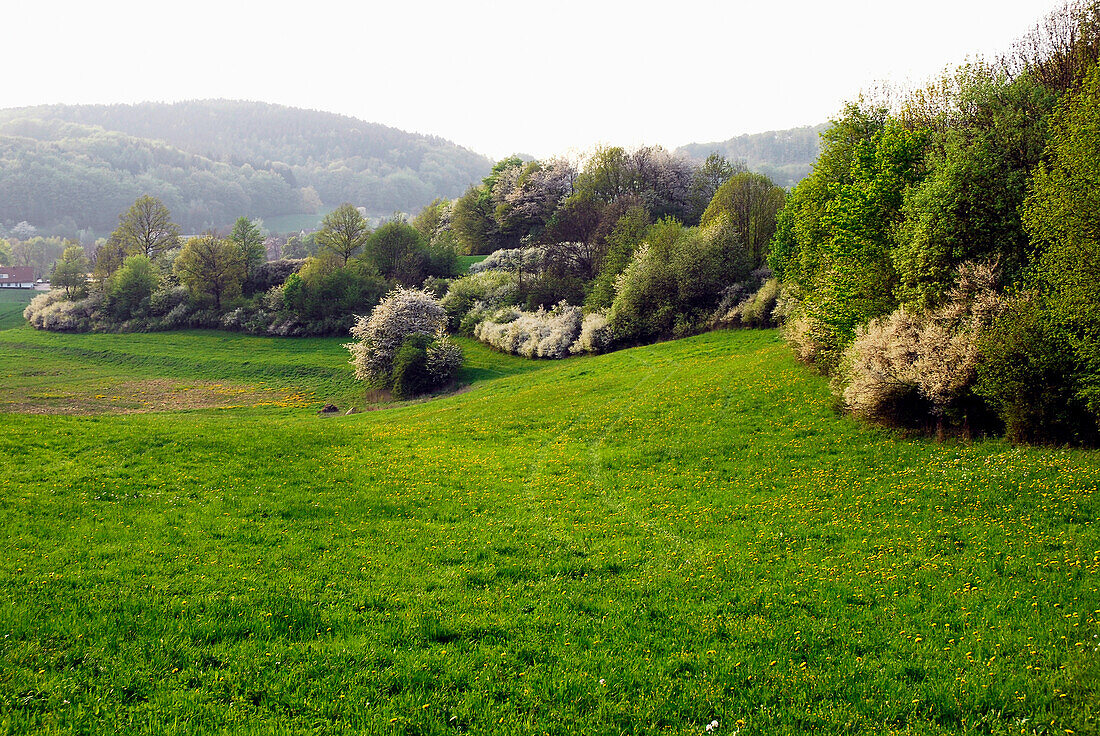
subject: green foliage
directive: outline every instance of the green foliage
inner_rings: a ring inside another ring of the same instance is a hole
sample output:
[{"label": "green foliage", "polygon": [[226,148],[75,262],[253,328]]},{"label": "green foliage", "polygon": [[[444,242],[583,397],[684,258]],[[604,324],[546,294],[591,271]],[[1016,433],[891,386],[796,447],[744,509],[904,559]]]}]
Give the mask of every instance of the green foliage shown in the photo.
[{"label": "green foliage", "polygon": [[426,242],[431,243],[436,237],[444,232],[449,224],[452,202],[442,198],[436,198],[419,212],[413,220],[411,224],[424,238]]},{"label": "green foliage", "polygon": [[446,277],[454,275],[457,267],[457,255],[447,243],[439,243],[433,248],[418,230],[402,220],[396,219],[382,225],[372,233],[366,242],[363,258],[385,278],[406,286],[420,285],[428,276]]},{"label": "green foliage", "polygon": [[7,240],[3,238],[0,238],[0,265],[8,266],[13,265],[13,260],[14,256],[11,243]]},{"label": "green foliage", "polygon": [[242,294],[242,285],[247,274],[248,257],[239,244],[231,240],[224,240],[211,235],[206,235],[189,239],[173,263],[173,272],[197,300],[211,302],[216,310],[222,310]]},{"label": "green foliage", "polygon": [[616,281],[621,273],[627,268],[640,244],[645,240],[651,221],[648,211],[644,207],[636,206],[628,210],[616,223],[606,239],[607,247],[597,276],[593,283],[585,304],[592,309],[609,309],[615,297]]},{"label": "green foliage", "polygon": [[125,247],[116,238],[112,237],[105,242],[97,246],[94,253],[93,276],[95,281],[102,284],[121,266],[126,257]]},{"label": "green foliage", "polygon": [[894,258],[899,275],[898,300],[928,309],[938,304],[951,286],[951,276],[962,261],[997,261],[1008,283],[1017,281],[1032,256],[1032,247],[1019,215],[1033,168],[1039,163],[1046,137],[1046,124],[1055,98],[1027,75],[1008,82],[983,67],[965,67],[958,74],[955,109],[940,114],[954,119],[933,136],[930,148],[928,178],[907,193]]},{"label": "green foliage", "polygon": [[688,335],[703,329],[718,305],[725,287],[746,279],[752,267],[751,257],[741,243],[728,218],[720,215],[703,228],[683,228],[676,220],[664,220],[651,227],[645,244],[638,250],[618,281],[616,294],[609,317],[617,340],[628,343]]},{"label": "green foliage", "polygon": [[468,335],[472,334],[477,318],[488,312],[494,312],[501,307],[517,304],[519,291],[516,274],[498,270],[491,270],[469,275],[452,282],[445,296],[440,300],[448,318],[448,328]]},{"label": "green foliage", "polygon": [[722,215],[728,217],[740,240],[749,253],[755,268],[767,263],[768,245],[775,233],[777,212],[785,205],[786,196],[784,191],[772,183],[770,179],[760,174],[743,172],[732,175],[716,190],[701,217],[700,224],[706,225]]},{"label": "green foliage", "polygon": [[65,250],[55,266],[50,278],[51,286],[64,288],[66,295],[69,299],[80,299],[87,295],[88,272],[90,268],[90,264],[84,253],[84,249],[79,246],[71,246]]},{"label": "green foliage", "polygon": [[1072,95],[1063,101],[1053,121],[1044,163],[1036,173],[1023,213],[1028,230],[1042,251],[1034,270],[1034,296],[1021,309],[1023,315],[1002,325],[1005,345],[991,345],[991,367],[986,377],[987,393],[1001,408],[1011,432],[1024,439],[1094,441],[1100,414],[1100,280],[1100,197],[1096,185],[1100,172],[1100,67],[1094,67]]},{"label": "green foliage", "polygon": [[142,255],[154,260],[162,256],[167,252],[179,246],[180,231],[178,226],[172,222],[169,210],[159,199],[144,194],[124,213],[119,215],[119,224],[110,238],[128,255]]},{"label": "green foliage", "polygon": [[1039,299],[1021,299],[993,327],[982,343],[982,360],[978,366],[977,392],[987,399],[1004,421],[1009,438],[1017,442],[1095,444],[1100,437],[1095,410],[1091,410],[1083,396],[1084,382],[1089,376],[1075,349],[1073,337]]},{"label": "green foliage", "polygon": [[303,240],[297,235],[291,235],[287,240],[282,249],[281,255],[287,259],[303,259],[310,255],[312,255]]},{"label": "green foliage", "polygon": [[464,253],[471,255],[485,255],[497,249],[497,237],[498,231],[493,214],[494,210],[489,188],[484,185],[469,188],[464,195],[455,202],[453,216],[452,229]]},{"label": "green foliage", "polygon": [[142,316],[147,310],[150,298],[156,287],[158,275],[154,266],[149,257],[140,254],[126,257],[123,263],[106,282],[104,307],[110,317],[118,323],[129,319]]},{"label": "green foliage", "polygon": [[366,243],[371,234],[368,222],[355,206],[345,203],[324,217],[320,230],[316,234],[316,239],[321,251],[333,254],[341,258],[341,266],[346,266],[348,262]]},{"label": "green foliage", "polygon": [[256,222],[242,216],[237,219],[228,240],[237,244],[244,255],[248,274],[252,274],[259,267],[267,261],[267,253],[264,244],[265,238]]},{"label": "green foliage", "polygon": [[434,388],[434,381],[428,365],[428,349],[434,339],[431,335],[413,334],[405,338],[394,357],[392,377],[392,390],[394,397],[403,399],[414,397],[425,393]]},{"label": "green foliage", "polygon": [[884,109],[848,105],[843,116],[823,136],[824,148],[813,173],[794,190],[778,223],[769,263],[783,281],[794,289],[802,302],[802,315],[811,325],[821,348],[819,359],[827,366],[834,365],[844,347],[853,338],[857,327],[894,310],[896,303],[893,293],[897,278],[893,260],[893,233],[903,216],[902,208],[904,192],[922,179],[926,132],[908,130],[888,118]]},{"label": "green foliage", "polygon": [[283,288],[283,301],[286,308],[301,324],[299,329],[306,334],[346,334],[357,316],[369,313],[389,287],[384,279],[368,264],[360,260],[353,260],[346,266],[341,266],[339,256],[309,258],[299,272],[288,277]]}]

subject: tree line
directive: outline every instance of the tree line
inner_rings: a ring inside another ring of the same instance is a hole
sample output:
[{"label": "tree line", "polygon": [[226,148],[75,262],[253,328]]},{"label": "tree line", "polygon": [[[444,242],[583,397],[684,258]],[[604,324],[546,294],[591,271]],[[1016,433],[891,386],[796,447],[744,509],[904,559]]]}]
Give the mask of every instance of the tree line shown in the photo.
[{"label": "tree line", "polygon": [[66,247],[52,271],[52,291],[33,300],[25,316],[37,328],[65,331],[135,331],[209,327],[243,330],[260,334],[287,335],[346,334],[358,314],[368,313],[393,287],[419,285],[429,278],[454,276],[457,271],[457,253],[451,248],[433,246],[414,228],[398,216],[373,230],[361,210],[347,203],[326,215],[319,230],[309,239],[314,255],[269,261],[263,233],[257,222],[240,216],[227,234],[214,231],[184,239],[164,202],[145,194],[119,217],[118,226],[89,259],[81,245]]},{"label": "tree line", "polygon": [[794,189],[780,215],[769,259],[788,297],[786,334],[800,357],[833,376],[837,395],[848,410],[874,420],[943,434],[1005,431],[1016,440],[1096,443],[1100,411],[1100,305],[1095,285],[1100,274],[1100,225],[1096,183],[1100,178],[1100,73],[1096,65],[1100,44],[1100,3],[1075,1],[1047,18],[1000,59],[972,62],[896,100],[864,98],[849,104],[823,135],[823,149],[811,174]]}]

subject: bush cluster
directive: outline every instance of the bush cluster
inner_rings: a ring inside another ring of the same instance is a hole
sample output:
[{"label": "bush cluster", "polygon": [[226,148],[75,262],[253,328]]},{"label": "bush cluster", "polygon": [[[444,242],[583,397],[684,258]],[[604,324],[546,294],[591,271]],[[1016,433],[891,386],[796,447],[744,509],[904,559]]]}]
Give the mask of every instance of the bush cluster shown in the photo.
[{"label": "bush cluster", "polygon": [[441,387],[451,380],[462,364],[462,350],[448,338],[445,331],[447,316],[439,301],[426,291],[399,287],[379,302],[369,315],[358,317],[350,332],[358,341],[343,345],[350,351],[357,378],[377,388],[389,389],[400,398],[406,398]]}]

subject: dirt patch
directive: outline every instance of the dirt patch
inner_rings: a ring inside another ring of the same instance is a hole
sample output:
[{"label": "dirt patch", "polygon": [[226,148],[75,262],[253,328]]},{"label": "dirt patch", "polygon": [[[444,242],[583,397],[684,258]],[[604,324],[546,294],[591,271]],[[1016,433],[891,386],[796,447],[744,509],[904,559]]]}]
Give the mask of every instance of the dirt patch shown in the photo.
[{"label": "dirt patch", "polygon": [[151,379],[99,385],[67,385],[45,389],[40,387],[25,393],[14,390],[0,390],[0,412],[36,414],[58,414],[77,415],[111,413],[137,413],[212,408],[262,407],[297,408],[308,407],[313,401],[312,394],[284,389],[199,381],[182,381],[166,379]]}]

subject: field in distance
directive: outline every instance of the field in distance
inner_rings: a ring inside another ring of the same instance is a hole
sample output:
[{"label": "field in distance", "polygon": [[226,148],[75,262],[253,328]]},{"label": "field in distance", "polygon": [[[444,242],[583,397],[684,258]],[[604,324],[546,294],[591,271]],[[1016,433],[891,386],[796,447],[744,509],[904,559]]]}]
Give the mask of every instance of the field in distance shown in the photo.
[{"label": "field in distance", "polygon": [[[0,328],[0,528],[0,721],[5,731],[176,733],[206,731],[366,733],[700,733],[716,719],[718,733],[1087,733],[1097,731],[1100,617],[1100,453],[905,439],[834,414],[824,379],[796,364],[774,331],[723,332],[601,356],[539,363],[497,354],[468,341],[461,393],[349,416],[318,417],[321,403],[363,404],[339,339],[271,340],[214,332],[137,335],[62,335]],[[146,402],[130,391],[210,384],[240,392],[232,401]]]}]

